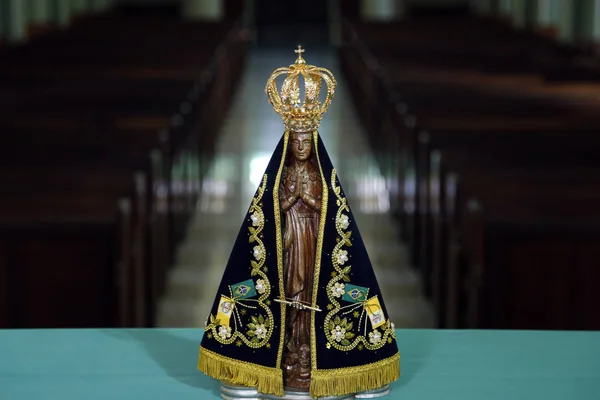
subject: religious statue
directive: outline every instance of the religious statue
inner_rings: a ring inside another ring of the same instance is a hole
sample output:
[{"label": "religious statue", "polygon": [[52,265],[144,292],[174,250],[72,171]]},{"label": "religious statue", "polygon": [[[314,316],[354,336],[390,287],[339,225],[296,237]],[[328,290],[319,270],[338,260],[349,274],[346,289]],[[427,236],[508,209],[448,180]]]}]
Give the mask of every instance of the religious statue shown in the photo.
[{"label": "religious statue", "polygon": [[[206,325],[200,348],[198,369],[221,382],[222,398],[311,398],[346,399],[379,397],[389,393],[389,384],[399,378],[400,370],[394,325],[390,320],[371,264],[337,175],[318,132],[321,118],[332,101],[337,83],[329,70],[306,64],[299,47],[295,64],[275,70],[268,79],[266,93],[275,111],[281,115],[286,129],[273,154],[249,208],[247,216],[234,245]],[[323,103],[318,99],[323,81],[327,89]],[[275,80],[281,75],[287,75],[279,91]],[[300,99],[300,77],[304,82],[304,101]]]},{"label": "religious statue", "polygon": [[[285,277],[285,286],[286,298],[305,304],[311,304],[312,286],[321,203],[322,181],[312,147],[312,134],[308,132],[292,132],[290,136],[290,156],[284,168],[280,199],[281,209],[286,214],[284,231]],[[286,329],[287,334],[284,363],[285,386],[306,389],[310,387],[310,328],[310,310],[291,307]]]}]

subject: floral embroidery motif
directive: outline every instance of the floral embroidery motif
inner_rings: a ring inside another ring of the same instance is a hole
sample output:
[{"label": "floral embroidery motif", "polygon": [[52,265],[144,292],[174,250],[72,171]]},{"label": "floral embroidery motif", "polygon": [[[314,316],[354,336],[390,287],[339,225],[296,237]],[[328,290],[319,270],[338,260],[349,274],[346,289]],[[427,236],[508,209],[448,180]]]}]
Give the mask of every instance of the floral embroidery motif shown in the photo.
[{"label": "floral embroidery motif", "polygon": [[331,333],[335,340],[338,342],[345,338],[345,333],[346,333],[345,329],[338,325],[336,325],[335,328]]},{"label": "floral embroidery motif", "polygon": [[256,291],[260,294],[264,294],[264,293],[266,290],[265,283],[263,279],[258,279],[256,282],[255,287]]},{"label": "floral embroidery motif", "polygon": [[249,329],[247,333],[248,336],[251,337],[251,341],[256,343],[265,338],[268,332],[269,326],[269,320],[264,318],[263,315],[258,315],[258,317],[252,316],[251,318],[252,322],[246,325]]},{"label": "floral embroidery motif", "polygon": [[331,333],[332,338],[337,342],[345,346],[349,345],[350,341],[347,339],[352,339],[355,335],[352,331],[353,326],[353,322],[347,320],[347,318],[340,319],[337,315],[334,320],[329,322],[329,326]]},{"label": "floral embroidery motif", "polygon": [[[367,307],[366,308],[367,298],[358,299],[351,296],[347,298],[345,283],[350,284],[351,280],[351,265],[346,265],[351,257],[348,248],[352,247],[351,233],[348,229],[351,221],[349,216],[350,210],[347,204],[347,199],[342,195],[340,186],[336,178],[336,170],[333,170],[331,178],[331,186],[337,198],[336,202],[338,209],[336,216],[337,244],[332,252],[331,258],[334,270],[331,274],[331,278],[326,287],[327,294],[331,304],[328,303],[324,329],[327,340],[326,348],[333,348],[343,351],[348,351],[354,348],[372,350],[380,349],[387,343],[391,343],[395,337],[394,326],[388,318],[383,325],[368,332],[370,326]],[[342,306],[339,301],[347,301],[351,304]],[[361,288],[354,285],[349,285],[350,289],[355,288]],[[357,329],[353,331],[355,324]]]},{"label": "floral embroidery motif", "polygon": [[339,250],[337,254],[337,260],[338,264],[343,265],[347,260],[348,262],[348,252],[345,250]]},{"label": "floral embroidery motif", "polygon": [[[264,175],[262,183],[257,192],[248,211],[249,215],[249,242],[252,246],[252,254],[255,260],[250,260],[250,276],[257,278],[254,284],[254,288],[258,294],[258,298],[251,298],[245,293],[236,293],[229,288],[230,294],[222,294],[232,300],[228,304],[233,311],[229,321],[220,321],[211,314],[205,330],[209,331],[207,338],[213,338],[221,344],[234,344],[239,347],[243,345],[253,348],[267,347],[273,330],[271,328],[274,324],[273,313],[269,307],[270,303],[268,299],[271,293],[271,285],[265,273],[267,271],[265,246],[262,241],[265,221],[261,200],[266,190],[267,175]],[[262,310],[258,314],[253,310]]]},{"label": "floral embroidery motif", "polygon": [[263,252],[260,246],[254,246],[253,251],[253,255],[256,259],[260,261],[261,260],[263,256]]},{"label": "floral embroidery motif", "polygon": [[332,289],[332,294],[333,296],[338,298],[342,296],[345,292],[344,290],[345,286],[343,283],[336,282],[333,288]]},{"label": "floral embroidery motif", "polygon": [[219,327],[218,334],[221,339],[227,339],[231,337],[231,328],[227,326],[223,325],[222,325],[220,326]]},{"label": "floral embroidery motif", "polygon": [[380,342],[381,340],[381,334],[376,328],[375,330],[369,333],[369,340],[372,344],[376,344]]},{"label": "floral embroidery motif", "polygon": [[349,218],[348,216],[344,214],[340,214],[338,218],[337,217],[337,222],[342,229],[344,230],[348,228],[350,223]]},{"label": "floral embroidery motif", "polygon": [[252,224],[255,227],[260,225],[258,224],[264,223],[262,213],[255,211],[250,217]]}]

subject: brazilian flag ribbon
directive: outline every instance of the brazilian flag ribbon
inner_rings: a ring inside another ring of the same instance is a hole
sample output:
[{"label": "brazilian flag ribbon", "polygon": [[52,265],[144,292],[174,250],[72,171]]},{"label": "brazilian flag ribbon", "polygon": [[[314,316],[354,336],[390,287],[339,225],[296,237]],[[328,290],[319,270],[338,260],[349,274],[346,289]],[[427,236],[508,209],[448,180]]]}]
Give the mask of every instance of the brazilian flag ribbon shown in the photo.
[{"label": "brazilian flag ribbon", "polygon": [[341,299],[352,303],[363,302],[367,299],[368,289],[369,288],[354,285],[350,284],[345,284],[345,292]]},{"label": "brazilian flag ribbon", "polygon": [[231,289],[234,299],[244,299],[251,298],[257,295],[254,283],[252,279],[247,280],[233,285],[231,285]]}]

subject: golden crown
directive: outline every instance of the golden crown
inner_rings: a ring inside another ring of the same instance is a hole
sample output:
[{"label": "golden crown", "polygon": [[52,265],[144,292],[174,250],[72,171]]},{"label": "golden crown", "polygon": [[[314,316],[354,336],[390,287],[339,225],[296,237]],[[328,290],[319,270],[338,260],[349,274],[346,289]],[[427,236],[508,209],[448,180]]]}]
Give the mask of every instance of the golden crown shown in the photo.
[{"label": "golden crown", "polygon": [[[322,115],[326,112],[333,98],[337,83],[332,73],[326,69],[306,64],[301,54],[306,51],[299,46],[294,52],[299,55],[294,63],[288,67],[277,68],[268,79],[265,90],[270,103],[276,112],[281,115],[285,126],[289,131],[300,132],[313,131],[319,127]],[[326,82],[327,92],[324,102],[320,103],[319,98],[322,80]],[[277,88],[276,78],[285,74],[289,75],[284,79],[280,93]],[[304,80],[304,102],[300,101],[300,75]]]}]

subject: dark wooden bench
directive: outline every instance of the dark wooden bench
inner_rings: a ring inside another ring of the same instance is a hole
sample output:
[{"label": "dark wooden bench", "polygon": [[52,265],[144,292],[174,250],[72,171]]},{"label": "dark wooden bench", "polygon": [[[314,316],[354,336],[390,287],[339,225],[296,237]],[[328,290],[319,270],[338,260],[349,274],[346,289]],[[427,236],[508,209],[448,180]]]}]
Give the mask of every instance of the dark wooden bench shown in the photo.
[{"label": "dark wooden bench", "polygon": [[[486,165],[474,163],[461,166],[447,159],[444,168],[448,173],[439,180],[443,183],[435,212],[432,249],[434,260],[434,298],[443,318],[442,327],[544,329],[598,329],[600,322],[591,308],[598,300],[593,288],[595,273],[592,267],[600,240],[600,216],[596,206],[600,196],[600,171],[596,169],[578,170],[573,168],[568,171],[541,166],[536,170],[521,167],[509,169],[504,165]],[[568,296],[576,291],[581,291],[576,302]]]},{"label": "dark wooden bench", "polygon": [[[146,195],[144,210],[153,223],[151,233],[154,265],[152,284],[155,299],[164,291],[164,276],[173,256],[173,246],[179,240],[192,211],[191,207],[198,195],[200,174],[197,165],[188,165],[188,169],[180,168],[191,154],[198,154],[196,143],[187,140],[178,144],[177,151],[171,151],[170,147],[182,133],[178,134],[176,128],[164,129],[170,121],[156,117],[127,119],[123,115],[116,121],[102,125],[96,119],[92,125],[66,115],[62,119],[54,113],[45,119],[36,114],[35,119],[25,120],[19,116],[10,128],[4,131],[9,134],[2,152],[2,164],[10,168],[19,165],[33,165],[42,170],[55,165],[88,169],[105,170],[110,174],[113,170],[136,171],[144,178],[139,181]],[[178,191],[174,189],[183,185],[195,190]],[[24,127],[18,126],[22,122]]]},{"label": "dark wooden bench", "polygon": [[594,150],[599,144],[595,134],[597,122],[586,120],[576,115],[571,116],[567,115],[562,116],[556,114],[557,120],[548,117],[544,120],[513,117],[505,117],[508,123],[496,125],[498,121],[494,118],[489,119],[473,117],[474,125],[470,126],[461,122],[454,127],[448,120],[436,128],[436,124],[428,125],[426,120],[422,120],[427,129],[417,127],[405,137],[403,143],[415,151],[406,155],[399,173],[405,183],[406,193],[398,192],[399,207],[404,210],[408,209],[404,204],[412,205],[412,212],[405,216],[406,226],[416,253],[414,260],[427,274],[429,270],[427,251],[427,221],[429,214],[427,207],[427,198],[430,190],[430,183],[427,179],[432,161],[431,155],[433,150],[444,152],[454,150],[465,150],[465,160],[480,160],[482,156],[492,161],[510,160],[524,166],[535,164],[559,165],[563,168],[579,165],[598,166]]},{"label": "dark wooden bench", "polygon": [[56,209],[49,213],[40,207],[32,208],[30,204],[22,203],[27,199],[15,199],[13,204],[5,204],[10,201],[3,198],[0,219],[0,306],[0,326],[7,328],[74,327],[99,327],[136,326],[132,286],[141,276],[132,276],[134,247],[131,241],[133,220],[130,201],[124,198],[112,203],[76,205],[70,197],[58,202]]},{"label": "dark wooden bench", "polygon": [[[134,278],[127,280],[133,284],[129,296],[133,306],[127,323],[133,326],[146,326],[152,321],[155,305],[157,280],[160,276],[157,270],[160,266],[159,253],[155,247],[164,234],[151,220],[157,216],[152,213],[152,208],[156,202],[148,188],[147,176],[140,169],[136,172],[129,166],[106,166],[102,164],[95,166],[80,164],[75,168],[69,165],[59,166],[55,163],[43,167],[34,164],[0,167],[0,180],[3,184],[3,188],[0,192],[0,206],[4,216],[16,226],[17,220],[12,218],[19,216],[27,223],[34,221],[33,216],[49,223],[68,221],[76,224],[80,210],[90,214],[87,218],[93,219],[93,210],[97,210],[100,214],[109,215],[114,211],[116,204],[126,203],[130,217],[129,225],[130,237],[125,239],[131,242],[131,267],[125,271]],[[60,269],[60,265],[49,259],[48,267]],[[65,272],[63,285],[67,285],[69,273]],[[68,211],[72,210],[75,216],[69,218]],[[61,216],[55,222],[55,213]]]},{"label": "dark wooden bench", "polygon": [[[578,161],[594,162],[593,148],[598,145],[595,133],[598,121],[581,115],[565,113],[561,115],[554,111],[553,117],[541,118],[535,115],[538,111],[534,109],[534,117],[510,115],[511,103],[507,101],[502,108],[508,111],[506,116],[477,117],[473,115],[463,115],[464,121],[456,116],[438,119],[433,114],[431,122],[428,118],[419,118],[414,126],[395,131],[401,136],[394,139],[403,151],[393,166],[397,168],[395,172],[404,183],[401,189],[396,192],[397,207],[404,220],[405,227],[415,250],[415,263],[420,264],[419,256],[425,253],[420,240],[422,225],[419,220],[426,214],[424,207],[428,185],[426,179],[431,158],[431,151],[435,149],[465,148],[474,153],[485,150],[489,146],[494,146],[501,156],[517,152],[528,152],[534,158],[541,158],[547,162],[552,162],[553,157],[566,159],[564,165]],[[568,161],[562,154],[563,150],[569,152]]]},{"label": "dark wooden bench", "polygon": [[[0,288],[8,288],[0,299],[0,327],[25,327],[149,326],[153,323],[156,302],[162,291],[176,241],[181,239],[199,190],[203,171],[211,156],[215,136],[242,70],[249,37],[232,21],[216,24],[190,23],[162,17],[144,18],[110,14],[97,18],[88,18],[67,31],[57,31],[35,38],[25,46],[7,48],[0,63],[0,80],[6,89],[0,96],[0,125],[5,145],[0,152],[0,180],[6,189],[0,202]],[[36,314],[34,288],[39,288],[48,301]],[[56,272],[55,282],[45,279]],[[36,285],[36,274],[44,280]],[[92,259],[86,264],[86,251]]]},{"label": "dark wooden bench", "polygon": [[[597,139],[598,70],[578,62],[579,55],[550,39],[527,32],[517,32],[501,22],[470,18],[417,19],[388,24],[347,21],[343,27],[343,43],[340,53],[342,70],[349,82],[352,95],[384,175],[398,184],[390,186],[393,209],[403,216],[404,233],[424,277],[426,294],[430,294],[440,317],[440,327],[563,329],[598,329],[600,322],[592,307],[600,300],[593,293],[593,280],[598,278],[593,266],[600,238],[600,216],[596,208],[599,196],[600,168],[596,155],[600,144]],[[553,278],[543,281],[545,271]]]}]

